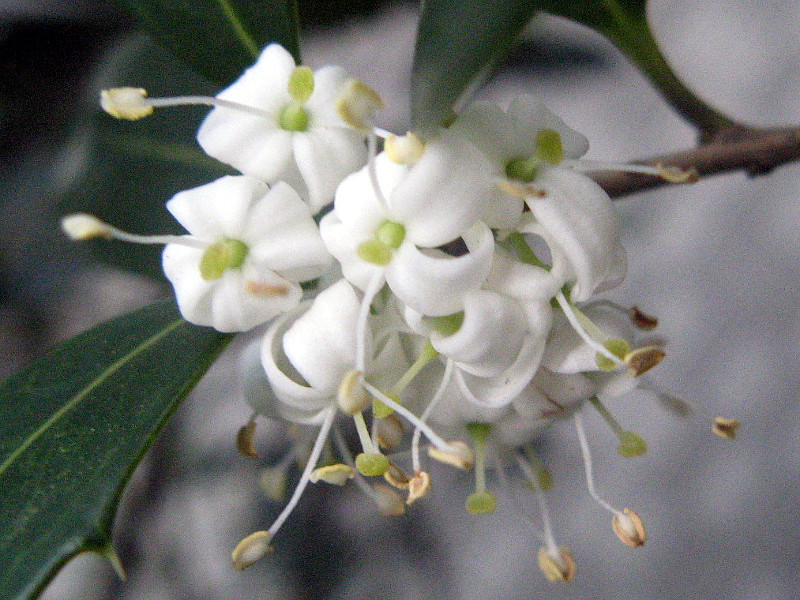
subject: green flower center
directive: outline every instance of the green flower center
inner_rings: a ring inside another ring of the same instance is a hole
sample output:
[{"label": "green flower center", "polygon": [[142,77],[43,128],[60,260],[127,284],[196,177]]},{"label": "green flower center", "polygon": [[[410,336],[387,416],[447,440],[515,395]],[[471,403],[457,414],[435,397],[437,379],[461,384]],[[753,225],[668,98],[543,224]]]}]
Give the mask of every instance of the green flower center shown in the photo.
[{"label": "green flower center", "polygon": [[284,108],[279,117],[279,126],[286,131],[299,132],[303,132],[308,129],[310,121],[310,117],[306,109],[300,103],[291,103]]},{"label": "green flower center", "polygon": [[544,163],[555,165],[559,164],[564,158],[564,152],[560,134],[553,129],[542,129],[537,134],[534,154],[529,157],[519,157],[509,160],[505,167],[505,174],[509,179],[525,183],[533,182]]},{"label": "green flower center", "polygon": [[249,248],[244,242],[234,239],[228,239],[209,245],[204,252],[201,258],[199,268],[202,279],[209,281],[213,281],[221,278],[228,269],[237,269],[242,266],[249,252]]}]

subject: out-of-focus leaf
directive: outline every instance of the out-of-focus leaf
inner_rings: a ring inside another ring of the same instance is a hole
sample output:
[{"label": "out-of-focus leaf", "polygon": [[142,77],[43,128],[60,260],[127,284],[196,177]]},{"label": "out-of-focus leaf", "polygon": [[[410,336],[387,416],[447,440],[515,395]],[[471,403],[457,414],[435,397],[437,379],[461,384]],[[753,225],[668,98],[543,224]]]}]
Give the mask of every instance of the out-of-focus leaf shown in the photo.
[{"label": "out-of-focus leaf", "polygon": [[181,318],[173,302],[166,300],[113,320],[64,343],[21,372],[0,384],[0,598],[11,600],[34,597],[69,559],[84,550],[110,554],[111,531],[120,494],[140,459],[180,403],[232,337],[187,323]]},{"label": "out-of-focus leaf", "polygon": [[519,33],[537,9],[541,8],[540,0],[495,0],[488,2],[481,0],[423,0],[411,79],[411,111],[413,128],[423,133],[446,123],[460,99],[469,93],[495,65],[507,55]]},{"label": "out-of-focus leaf", "polygon": [[[117,120],[102,112],[97,104],[92,105],[86,129],[77,134],[83,138],[86,154],[78,173],[59,203],[59,213],[88,212],[122,229],[145,234],[186,233],[165,209],[165,203],[177,192],[207,183],[225,174],[235,173],[232,169],[207,156],[195,141],[196,130],[209,108],[203,107],[182,107],[159,109],[151,116],[135,122]],[[213,95],[217,90],[183,67],[168,53],[156,47],[142,36],[121,47],[92,93],[98,95],[102,87],[132,86],[146,88],[151,96],[171,96],[192,94]],[[98,258],[114,266],[155,278],[162,279],[160,247],[137,245],[114,241],[101,240],[85,243]]]},{"label": "out-of-focus leaf", "polygon": [[227,85],[239,76],[244,69],[253,63],[263,47],[272,42],[280,43],[300,62],[298,15],[295,0],[123,0],[145,29],[186,64],[216,84]]}]

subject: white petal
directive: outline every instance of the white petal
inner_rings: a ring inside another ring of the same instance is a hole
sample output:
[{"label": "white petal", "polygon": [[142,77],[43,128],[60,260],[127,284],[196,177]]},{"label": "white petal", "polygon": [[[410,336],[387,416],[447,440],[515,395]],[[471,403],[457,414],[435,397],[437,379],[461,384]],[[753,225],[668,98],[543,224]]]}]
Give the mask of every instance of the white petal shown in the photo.
[{"label": "white petal", "polygon": [[[536,186],[547,192],[545,198],[528,198],[527,203],[540,228],[533,231],[541,233],[550,246],[553,257],[553,274],[573,272],[576,280],[570,295],[573,301],[587,300],[607,279],[619,277],[620,254],[620,227],[609,198],[599,185],[586,176],[567,169],[554,168],[545,171],[536,179]],[[568,266],[560,265],[563,260],[568,261]]]},{"label": "white petal", "polygon": [[446,337],[435,331],[431,332],[430,337],[433,347],[443,355],[454,360],[456,365],[464,371],[479,377],[492,377],[509,368],[518,356],[527,332],[527,323],[522,309],[515,301],[490,291],[477,290],[466,293],[463,303],[464,317],[460,330]]},{"label": "white petal", "polygon": [[292,281],[305,281],[320,276],[330,263],[330,256],[325,248],[317,226],[314,221],[307,206],[292,188],[283,182],[279,182],[254,204],[250,212],[241,240],[249,246],[248,260],[266,266]]},{"label": "white petal", "polygon": [[475,400],[490,407],[502,407],[513,401],[529,383],[538,369],[545,344],[546,336],[528,333],[525,338],[521,349],[514,362],[509,368],[494,377],[482,378],[459,371],[456,374]]},{"label": "white petal", "polygon": [[481,223],[477,223],[463,236],[469,250],[467,254],[457,257],[447,255],[438,250],[421,250],[407,240],[402,244],[385,270],[387,283],[400,300],[415,310],[429,316],[445,316],[461,310],[463,297],[467,291],[480,288],[490,269],[494,244],[494,239],[490,229]]},{"label": "white petal", "polygon": [[497,246],[494,253],[491,271],[485,283],[485,288],[493,290],[505,295],[521,300],[543,300],[548,301],[557,295],[560,290],[562,283],[543,268],[521,262],[506,250]]},{"label": "white petal", "polygon": [[[377,227],[387,220],[391,220],[396,217],[387,213],[376,195],[367,166],[344,179],[338,188],[336,192],[334,209],[340,221],[353,231],[357,237],[371,238]],[[395,188],[408,172],[407,166],[397,164],[390,160],[384,151],[375,158],[376,175],[381,193],[385,199],[389,198]]]},{"label": "white petal", "polygon": [[477,221],[480,210],[494,184],[494,176],[484,155],[477,148],[456,136],[445,135],[427,143],[422,158],[412,166],[407,175],[396,187],[389,200],[391,213],[406,227],[407,238],[420,247],[435,247],[454,240]]},{"label": "white petal", "polygon": [[345,373],[354,368],[356,355],[356,327],[360,302],[353,289],[347,281],[342,280],[319,294],[307,312],[296,320],[282,338],[284,351],[292,365],[311,387],[331,396],[335,395]]},{"label": "white petal", "polygon": [[336,66],[325,66],[314,72],[314,90],[306,104],[312,115],[314,127],[335,127],[344,128],[348,127],[339,115],[336,105],[346,89],[346,85],[351,78],[343,68]]},{"label": "white petal", "polygon": [[240,239],[248,223],[248,214],[254,202],[268,192],[268,187],[256,179],[245,176],[225,176],[210,183],[188,190],[180,192],[167,202],[166,207],[175,218],[195,237],[212,242],[225,238]]},{"label": "white petal", "polygon": [[343,179],[363,166],[368,158],[363,134],[351,129],[322,127],[317,127],[312,124],[308,131],[295,133],[293,137],[293,144],[295,161],[307,187],[309,195],[309,203],[314,213],[332,201],[337,188]]},{"label": "white petal", "polygon": [[367,262],[360,258],[357,253],[359,245],[370,237],[356,235],[351,228],[340,222],[338,215],[335,210],[324,216],[320,223],[320,234],[329,253],[339,262],[343,274],[346,279],[361,290],[365,290],[375,274],[383,271],[383,267]]},{"label": "white petal", "polygon": [[512,100],[507,113],[512,122],[527,129],[523,135],[532,133],[535,145],[535,136],[543,129],[555,130],[560,136],[565,158],[577,158],[584,155],[588,151],[589,143],[585,137],[569,127],[554,113],[547,108],[539,99],[534,96],[523,94]]},{"label": "white petal", "polygon": [[289,414],[295,416],[292,420],[299,421],[309,418],[330,406],[332,399],[329,394],[311,387],[300,382],[300,377],[291,365],[283,351],[283,337],[286,331],[293,323],[311,304],[307,303],[300,307],[294,312],[282,317],[271,324],[264,338],[261,348],[261,362],[274,393],[283,406],[279,408],[282,415],[286,415],[284,407],[289,410]]}]

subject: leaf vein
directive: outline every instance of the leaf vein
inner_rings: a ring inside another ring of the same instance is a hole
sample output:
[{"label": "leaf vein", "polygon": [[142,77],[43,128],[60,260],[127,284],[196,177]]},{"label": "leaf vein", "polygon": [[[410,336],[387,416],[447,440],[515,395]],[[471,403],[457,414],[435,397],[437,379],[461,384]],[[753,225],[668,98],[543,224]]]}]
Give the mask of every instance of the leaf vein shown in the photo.
[{"label": "leaf vein", "polygon": [[173,331],[186,321],[178,319],[158,333],[145,340],[107,368],[95,379],[56,411],[13,452],[8,457],[0,466],[0,477],[6,471],[11,464],[41,436],[61,418],[107,379],[128,362]]}]

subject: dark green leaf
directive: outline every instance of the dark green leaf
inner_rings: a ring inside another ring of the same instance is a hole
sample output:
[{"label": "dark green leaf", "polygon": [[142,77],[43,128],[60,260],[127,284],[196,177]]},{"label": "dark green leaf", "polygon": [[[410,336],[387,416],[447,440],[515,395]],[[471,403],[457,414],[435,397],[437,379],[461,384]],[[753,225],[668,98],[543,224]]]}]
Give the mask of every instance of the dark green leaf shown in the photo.
[{"label": "dark green leaf", "polygon": [[490,3],[483,0],[425,0],[422,6],[411,81],[411,110],[413,128],[424,133],[447,122],[460,98],[480,81],[481,77],[506,56],[520,32],[536,10],[541,7],[539,0],[494,0]]},{"label": "dark green leaf", "polygon": [[122,0],[156,40],[169,49],[187,65],[217,84],[227,85],[239,76],[243,70],[252,64],[262,48],[272,42],[279,43],[299,61],[300,57],[297,8],[295,0]]},{"label": "dark green leaf", "polygon": [[179,404],[226,345],[232,336],[188,324],[181,319],[172,301],[164,301],[113,320],[56,347],[52,352],[0,385],[0,598],[11,600],[34,597],[66,561],[81,551],[109,552],[113,519],[119,496],[132,471]]},{"label": "dark green leaf", "polygon": [[[58,204],[61,216],[72,212],[88,212],[122,229],[145,234],[186,233],[165,209],[165,202],[179,191],[207,183],[234,170],[207,156],[195,140],[196,129],[208,111],[207,107],[183,107],[159,109],[151,116],[136,122],[119,121],[102,112],[97,101],[101,87],[133,86],[146,88],[151,96],[204,95],[213,94],[217,91],[183,67],[170,55],[142,36],[125,44],[111,60],[101,82],[92,93],[89,115],[87,152],[82,168]],[[161,272],[160,247],[139,245],[104,240],[89,242],[84,245],[92,249],[96,257],[114,266],[159,279],[163,277]]]}]

